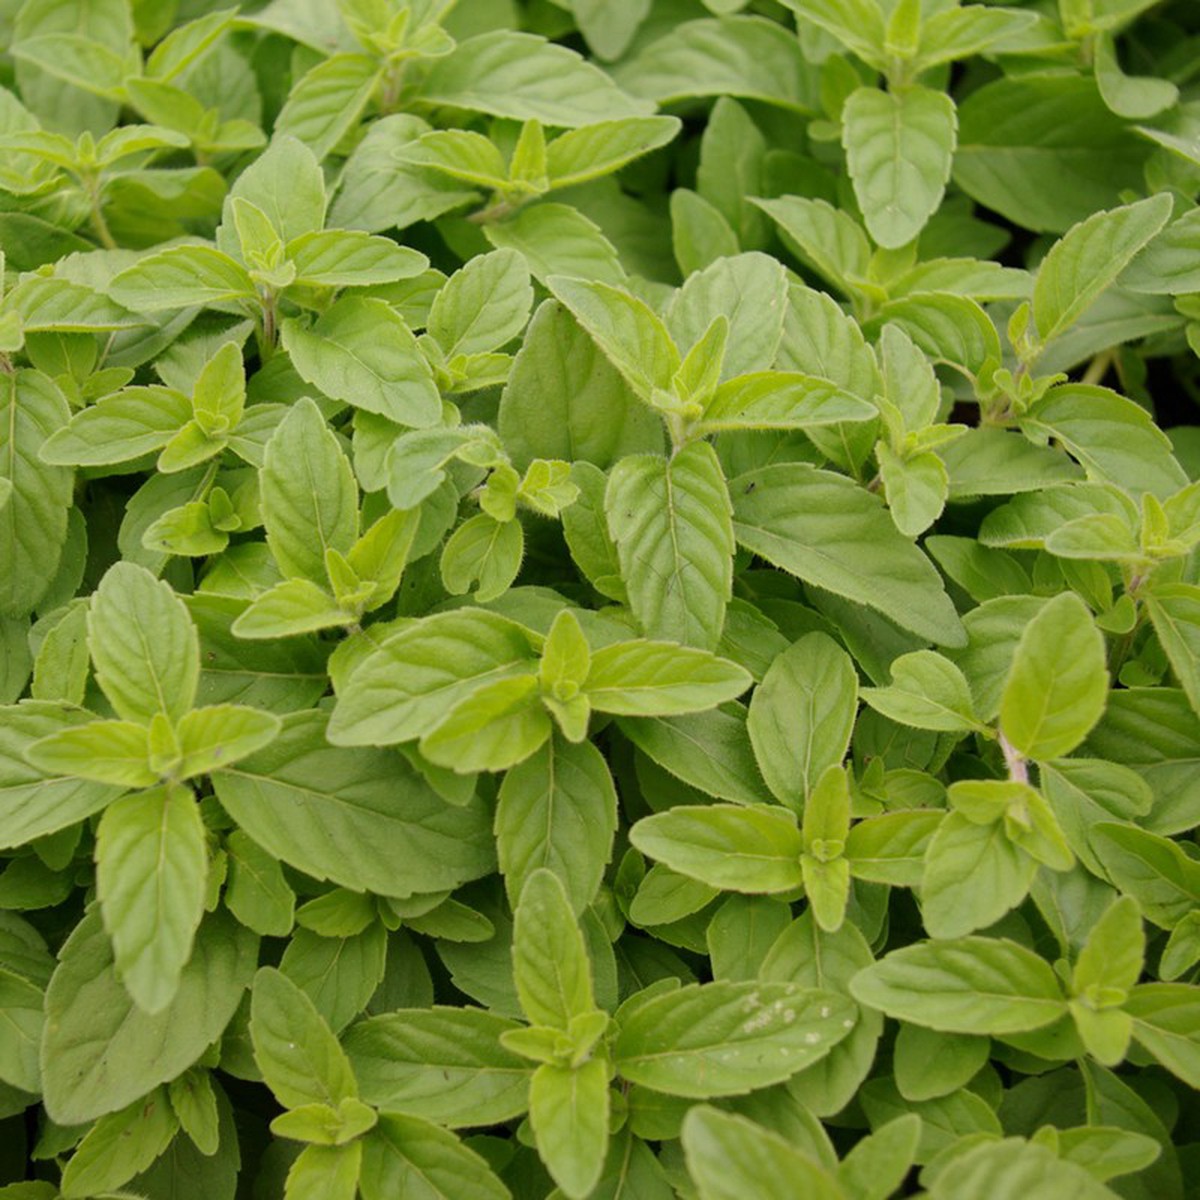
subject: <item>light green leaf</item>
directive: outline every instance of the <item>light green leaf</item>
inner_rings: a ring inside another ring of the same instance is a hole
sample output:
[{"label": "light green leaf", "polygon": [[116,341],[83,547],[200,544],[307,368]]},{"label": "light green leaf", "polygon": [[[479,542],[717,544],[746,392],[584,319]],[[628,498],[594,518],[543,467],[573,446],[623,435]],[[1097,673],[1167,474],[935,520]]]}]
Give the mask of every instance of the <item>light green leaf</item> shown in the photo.
[{"label": "light green leaf", "polygon": [[129,721],[109,720],[94,720],[85,724],[61,729],[33,743],[26,751],[26,760],[39,769],[51,774],[64,775],[132,788],[148,787],[158,782],[159,775],[149,767],[148,730],[144,725]]},{"label": "light green leaf", "polygon": [[265,1081],[281,1104],[291,1109],[310,1104],[325,1104],[336,1108],[343,1099],[358,1096],[357,1084],[347,1056],[309,997],[283,973],[273,968],[263,967],[256,976],[252,993],[249,1029],[255,1058]]},{"label": "light green leaf", "polygon": [[282,323],[281,338],[299,374],[327,396],[411,427],[425,428],[436,424],[441,419],[441,403],[428,366],[404,320],[383,300],[361,297],[345,297],[326,310],[310,328],[293,318]]},{"label": "light green leaf", "polygon": [[1104,642],[1084,604],[1072,593],[1065,593],[1048,602],[1026,627],[1018,642],[1001,701],[1000,726],[1002,734],[1014,748],[1027,758],[1043,760],[1065,756],[1081,742],[1104,712],[1108,691]]},{"label": "light green leaf", "polygon": [[339,699],[330,727],[330,736],[337,745],[389,744],[413,740],[426,734],[463,699],[491,680],[534,671],[536,651],[528,633],[514,621],[483,610],[467,609],[435,615],[391,637],[355,671]]},{"label": "light green leaf", "polygon": [[385,238],[347,230],[326,230],[304,234],[287,244],[286,257],[296,268],[295,285],[338,288],[376,285],[419,276],[429,265],[425,256]]},{"label": "light green leaf", "polygon": [[90,714],[46,701],[27,701],[19,705],[3,708],[0,723],[0,846],[7,849],[58,831],[87,818],[123,792],[125,786],[112,786],[74,779],[59,779],[34,767],[25,756],[28,748],[39,740],[67,729],[84,725],[90,719]]},{"label": "light green leaf", "polygon": [[547,174],[553,188],[565,188],[586,182],[612,172],[673,140],[682,127],[677,117],[656,116],[596,122],[563,134],[551,141],[547,148]]},{"label": "light green leaf", "polygon": [[[591,338],[562,305],[549,300],[537,309],[515,358],[499,404],[498,426],[504,445],[519,470],[537,457],[587,463],[605,470],[624,455],[661,449],[663,438],[660,418],[635,398],[632,391]],[[570,519],[575,505],[563,515],[567,536],[571,538]]]},{"label": "light green leaf", "polygon": [[497,250],[472,259],[449,279],[439,292],[430,310],[426,331],[436,339],[448,360],[459,354],[469,355],[495,351],[504,346],[524,328],[534,299],[529,271],[522,257],[513,250]]},{"label": "light green leaf", "polygon": [[672,379],[681,362],[680,355],[664,323],[643,301],[618,287],[555,275],[545,282],[558,300],[564,304],[642,400],[649,402],[656,390],[670,391]]},{"label": "light green leaf", "polygon": [[519,121],[538,120],[550,125],[575,127],[602,120],[645,115],[650,107],[621,91],[605,73],[565,47],[552,44],[533,35],[502,30],[463,40],[450,54],[436,60],[419,90],[420,99],[427,103],[461,108]]},{"label": "light green leaf", "polygon": [[841,762],[847,750],[857,708],[858,682],[852,659],[824,633],[810,633],[775,658],[751,700],[747,725],[757,762],[775,798],[797,811],[827,767]]},{"label": "light green leaf", "polygon": [[719,804],[707,806],[683,805],[638,821],[630,830],[630,841],[638,849],[677,872],[719,889],[756,894],[791,891],[802,883],[799,858],[805,847],[794,817],[774,807]]},{"label": "light green leaf", "polygon": [[0,377],[0,477],[12,487],[7,502],[0,506],[0,560],[6,564],[0,575],[0,617],[23,616],[33,610],[52,583],[66,541],[68,512],[71,507],[73,472],[38,460],[41,447],[67,423],[69,415],[66,400],[54,382],[39,372],[26,370]]},{"label": "light green leaf", "polygon": [[547,1064],[539,1066],[532,1079],[530,1091],[530,1119],[540,1158],[566,1197],[579,1198],[590,1196],[601,1175],[608,1147],[611,1099],[608,1084],[608,1067],[602,1058],[593,1058],[574,1068]]},{"label": "light green leaf", "polygon": [[1200,713],[1200,587],[1185,583],[1156,583],[1145,595],[1146,610],[1162,647],[1194,710]]},{"label": "light green leaf", "polygon": [[583,690],[595,710],[626,716],[670,716],[714,707],[741,694],[751,683],[751,676],[740,666],[704,651],[671,643],[636,640],[609,645],[595,652]]},{"label": "light green leaf", "polygon": [[88,643],[98,683],[121,718],[145,724],[158,712],[176,721],[192,707],[198,684],[199,652],[197,635],[186,608],[165,582],[158,581],[145,569],[123,561],[109,568],[93,596],[88,615]]},{"label": "light green leaf", "polygon": [[472,1007],[441,1007],[429,1009],[405,1009],[360,1022],[347,1031],[345,1045],[365,1100],[390,1113],[404,1113],[452,1127],[495,1124],[520,1115],[527,1109],[529,1084],[533,1070],[530,1061],[503,1047],[501,1035],[524,1027],[504,1017]]},{"label": "light green leaf", "polygon": [[793,33],[773,20],[750,16],[731,16],[720,20],[702,19],[678,23],[631,58],[627,57],[615,72],[619,81],[632,91],[664,105],[691,98],[728,95],[759,100],[808,115],[819,109],[818,72],[807,62]]},{"label": "light green leaf", "polygon": [[656,455],[629,456],[621,460],[611,471],[604,504],[610,532],[616,545],[630,605],[643,631],[651,638],[674,638],[702,649],[715,650],[724,622],[725,607],[731,595],[733,543],[729,499],[720,465],[711,445],[694,441],[668,460]]},{"label": "light green leaf", "polygon": [[411,1197],[415,1200],[435,1200],[439,1197],[469,1197],[473,1200],[509,1200],[510,1193],[497,1177],[486,1160],[451,1133],[424,1119],[385,1112],[376,1126],[363,1140],[363,1156],[359,1184],[363,1200],[394,1200],[398,1197]]},{"label": "light green leaf", "polygon": [[853,977],[849,991],[859,1002],[916,1025],[948,1032],[1003,1035],[1038,1029],[1058,1019],[1067,1011],[1060,985],[1050,965],[1030,950],[1004,938],[972,937],[955,940],[925,942],[897,950]]},{"label": "light green leaf", "polygon": [[327,585],[326,552],[331,549],[346,553],[358,536],[358,492],[350,464],[314,402],[306,397],[294,404],[267,443],[261,475],[262,504],[268,544],[279,567],[288,578],[306,579],[321,586]]},{"label": "light green leaf", "polygon": [[682,1143],[689,1174],[695,1182],[700,1200],[739,1200],[751,1194],[763,1200],[790,1200],[799,1193],[812,1200],[841,1200],[844,1194],[833,1177],[819,1164],[780,1135],[744,1117],[699,1104],[689,1109],[682,1126]]},{"label": "light green leaf", "polygon": [[1032,299],[1032,313],[1041,342],[1047,343],[1070,327],[1090,307],[1144,246],[1162,229],[1171,215],[1172,206],[1168,195],[1157,195],[1123,207],[1097,213],[1070,229],[1050,250],[1039,267]]},{"label": "light green leaf", "polygon": [[522,1009],[530,1023],[567,1031],[574,1017],[588,1013],[594,1009],[592,974],[583,937],[563,886],[554,873],[540,867],[527,877],[514,913],[513,952],[514,978]]},{"label": "light green leaf", "polygon": [[275,135],[290,134],[308,147],[318,159],[324,159],[357,123],[379,78],[380,68],[377,58],[355,54],[335,54],[314,67],[294,85],[275,123]]},{"label": "light green leaf", "polygon": [[899,248],[914,239],[940,204],[949,177],[956,143],[957,117],[953,101],[944,93],[915,85],[901,92],[886,93],[871,87],[860,87],[847,98],[842,113],[842,137],[851,178],[868,230],[877,243],[886,248]]},{"label": "light green leaf", "polygon": [[182,757],[176,778],[185,779],[221,769],[266,746],[277,736],[281,728],[280,718],[271,713],[243,705],[221,704],[193,709],[180,720],[176,731]]},{"label": "light green leaf", "polygon": [[164,1152],[180,1126],[172,1109],[166,1089],[159,1087],[147,1096],[119,1112],[102,1117],[86,1134],[64,1169],[62,1177],[62,1196],[67,1197],[88,1197],[117,1189],[146,1168]]},{"label": "light green leaf", "polygon": [[[312,710],[285,718],[282,733],[268,747],[213,775],[213,787],[224,808],[256,843],[278,858],[319,879],[328,879],[349,888],[400,897],[452,888],[494,870],[494,850],[490,832],[490,816],[481,802],[473,799],[463,807],[448,806],[401,757],[391,752],[330,746],[325,738],[325,715]],[[406,797],[403,807],[396,806],[397,794]]]},{"label": "light green leaf", "polygon": [[554,731],[551,719],[541,699],[537,677],[529,673],[494,680],[479,686],[461,700],[420,741],[420,752],[433,763],[460,773],[504,770],[522,761],[542,746]]},{"label": "light green leaf", "polygon": [[79,1124],[126,1107],[159,1084],[174,1078],[201,1056],[228,1025],[252,977],[257,957],[257,939],[226,916],[215,914],[202,924],[172,1003],[155,1016],[138,1009],[116,975],[110,941],[95,910],[77,925],[59,955],[59,963],[46,994],[47,1028],[43,1043],[44,1103],[53,1120],[64,1125]]},{"label": "light green leaf", "polygon": [[169,785],[123,797],[106,808],[96,836],[97,886],[105,927],[113,941],[116,970],[139,1008],[151,1015],[163,1012],[176,996],[184,966],[191,956],[193,940],[203,914],[206,891],[207,859],[204,826],[190,789]]},{"label": "light green leaf", "polygon": [[553,871],[565,887],[574,912],[579,915],[594,898],[612,852],[612,839],[617,823],[617,799],[609,769],[601,753],[589,742],[574,744],[556,735],[525,761],[507,772],[501,785],[496,808],[495,833],[499,862],[510,901],[515,904],[528,878],[541,867]]},{"label": "light green leaf", "polygon": [[936,652],[922,650],[903,655],[891,663],[892,682],[887,688],[863,688],[862,697],[871,707],[896,721],[919,728],[950,732],[968,732],[984,728],[975,714],[974,704],[967,681],[956,665]]},{"label": "light green leaf", "polygon": [[256,291],[253,281],[242,266],[230,256],[211,246],[199,245],[182,245],[168,248],[145,257],[116,276],[109,285],[110,296],[125,307],[141,313],[233,302],[255,302]]},{"label": "light green leaf", "polygon": [[849,999],[835,993],[783,983],[748,981],[689,985],[636,1001],[625,1009],[614,1051],[617,1070],[625,1079],[655,1090],[698,1099],[738,1094],[779,1082],[823,1058],[848,1034],[854,1023],[855,1007]]},{"label": "light green leaf", "polygon": [[730,481],[736,539],[746,548],[811,583],[879,611],[903,627],[946,646],[963,643],[962,627],[933,565],[914,545],[897,532],[878,499],[842,476],[800,463],[766,466]]}]

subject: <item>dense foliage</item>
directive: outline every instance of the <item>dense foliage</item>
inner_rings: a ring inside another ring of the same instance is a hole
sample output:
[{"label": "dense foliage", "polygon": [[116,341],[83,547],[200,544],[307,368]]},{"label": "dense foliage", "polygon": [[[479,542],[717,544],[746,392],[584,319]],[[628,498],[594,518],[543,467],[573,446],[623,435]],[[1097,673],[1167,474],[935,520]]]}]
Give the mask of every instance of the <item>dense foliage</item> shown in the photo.
[{"label": "dense foliage", "polygon": [[879,1200],[918,1193],[936,1200],[1184,1200],[1200,1187],[1200,477],[1200,14],[1193,0],[613,0],[281,0],[220,8],[214,0],[0,0],[0,824],[0,1199],[147,1197],[151,1200]]}]

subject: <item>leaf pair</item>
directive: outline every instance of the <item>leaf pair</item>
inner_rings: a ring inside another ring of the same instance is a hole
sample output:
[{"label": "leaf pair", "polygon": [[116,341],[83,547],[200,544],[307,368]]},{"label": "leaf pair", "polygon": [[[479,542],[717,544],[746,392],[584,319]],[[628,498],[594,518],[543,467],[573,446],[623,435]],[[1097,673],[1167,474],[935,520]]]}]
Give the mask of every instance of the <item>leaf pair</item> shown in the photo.
[{"label": "leaf pair", "polygon": [[404,743],[419,739],[422,756],[458,772],[506,769],[524,760],[549,739],[555,721],[571,741],[583,739],[592,710],[637,717],[695,711],[738,695],[750,680],[740,667],[702,651],[646,640],[620,641],[593,650],[573,613],[561,612],[544,642],[515,622],[483,610],[467,609],[426,618],[395,634],[354,671],[340,696],[329,731],[335,743],[349,745]]}]

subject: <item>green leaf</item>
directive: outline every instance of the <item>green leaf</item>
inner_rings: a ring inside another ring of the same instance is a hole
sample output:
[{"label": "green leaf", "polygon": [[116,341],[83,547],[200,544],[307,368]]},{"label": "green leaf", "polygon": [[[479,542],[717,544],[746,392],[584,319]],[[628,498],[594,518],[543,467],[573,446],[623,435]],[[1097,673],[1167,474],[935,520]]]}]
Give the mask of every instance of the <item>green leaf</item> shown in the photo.
[{"label": "green leaf", "polygon": [[617,825],[617,799],[609,769],[598,749],[588,742],[573,744],[557,734],[524,762],[507,771],[499,791],[494,827],[499,862],[510,901],[515,904],[531,874],[543,868],[554,872],[566,890],[573,910],[578,916],[594,898],[612,852],[612,838]]},{"label": "green leaf", "polygon": [[189,1067],[225,1029],[251,980],[257,957],[257,939],[228,918],[217,914],[202,924],[173,1002],[162,1012],[151,1016],[137,1008],[117,977],[109,940],[96,911],[79,922],[63,949],[46,997],[47,1027],[43,1045],[43,1078],[47,1111],[59,1124],[79,1124],[121,1109]]},{"label": "green leaf", "polygon": [[400,316],[384,300],[352,296],[340,299],[308,328],[297,319],[285,320],[280,335],[298,373],[330,398],[388,418],[406,426],[424,428],[436,424],[441,418],[441,402],[427,363],[417,350],[415,338]]},{"label": "green leaf", "polygon": [[359,1187],[364,1200],[389,1200],[401,1196],[421,1197],[454,1196],[469,1197],[473,1200],[508,1200],[510,1194],[485,1159],[451,1133],[425,1119],[385,1112],[376,1127],[363,1138],[363,1155]]},{"label": "green leaf", "polygon": [[896,950],[855,976],[850,985],[851,994],[861,1003],[910,1023],[947,1032],[1002,1035],[1042,1028],[1064,1015],[1067,1006],[1051,966],[1031,951],[1005,938],[970,937],[953,940],[925,942]]},{"label": "green leaf", "polygon": [[430,310],[426,331],[436,339],[448,360],[459,354],[470,355],[498,350],[520,333],[526,323],[533,300],[529,271],[522,257],[513,250],[497,250],[472,259],[442,287]]},{"label": "green leaf", "polygon": [[98,682],[120,717],[145,724],[158,713],[177,721],[193,704],[199,677],[199,652],[197,635],[186,608],[166,583],[156,580],[146,569],[122,561],[108,570],[93,596],[88,616],[88,643]]},{"label": "green leaf", "polygon": [[[1134,135],[1128,125],[1109,111],[1092,80],[1078,76],[1037,74],[1002,78],[981,87],[964,100],[959,113],[959,144],[954,163],[954,181],[976,201],[1033,231],[1061,233],[1099,210],[1116,206],[1124,189],[1139,193],[1145,189],[1141,168],[1150,147]],[[1046,178],[1054,178],[1059,186],[1045,187]]]},{"label": "green leaf", "polygon": [[435,615],[390,637],[356,670],[340,696],[329,730],[334,742],[343,745],[389,744],[417,739],[433,729],[459,702],[490,681],[532,671],[536,652],[527,632],[515,622],[487,611],[467,609]]},{"label": "green leaf", "polygon": [[567,1031],[574,1017],[587,1013],[594,1008],[591,970],[583,939],[562,884],[550,870],[537,869],[527,878],[514,913],[513,955],[514,977],[522,1008],[531,1023]]},{"label": "green leaf", "polygon": [[647,106],[622,92],[607,75],[572,51],[529,34],[500,30],[464,40],[449,54],[436,60],[419,90],[420,99],[428,104],[446,105],[519,121],[540,120],[547,124],[571,128],[601,120],[645,115]]},{"label": "green leaf", "polygon": [[63,829],[92,815],[125,790],[125,785],[114,786],[73,779],[56,779],[53,772],[46,772],[32,765],[27,756],[28,748],[38,741],[70,728],[84,726],[90,719],[89,714],[49,702],[28,701],[4,709],[0,727],[0,843],[7,849]]},{"label": "green leaf", "polygon": [[751,1194],[766,1200],[789,1200],[802,1188],[802,1194],[815,1200],[839,1200],[844,1194],[835,1180],[823,1167],[780,1135],[744,1117],[699,1104],[688,1111],[682,1126],[682,1143],[689,1174],[696,1184],[701,1200],[735,1200]]},{"label": "green leaf", "polygon": [[255,302],[256,287],[245,269],[230,256],[211,246],[181,244],[144,257],[116,276],[109,286],[110,296],[125,307],[142,313],[234,302]]},{"label": "green leaf", "polygon": [[554,139],[547,147],[547,174],[553,188],[563,188],[577,185],[612,172],[673,140],[682,127],[677,117],[656,116],[590,123],[580,129],[567,132]]},{"label": "green leaf", "polygon": [[1174,983],[1140,984],[1132,990],[1125,1008],[1133,1020],[1133,1034],[1136,1040],[1173,1074],[1194,1089],[1200,1084],[1200,1037],[1197,1033],[1197,1016],[1200,1011],[1200,986]]},{"label": "green leaf", "polygon": [[160,1087],[146,1097],[125,1109],[101,1118],[84,1137],[64,1169],[62,1179],[62,1196],[67,1197],[87,1197],[119,1188],[160,1156],[177,1132],[179,1125],[168,1099],[166,1089]]},{"label": "green leaf", "polygon": [[1084,604],[1072,593],[1065,593],[1048,602],[1026,627],[1017,645],[1001,699],[1000,728],[1007,741],[1026,758],[1045,760],[1065,756],[1082,741],[1102,715],[1107,700],[1108,684],[1103,640]]},{"label": "green leaf", "polygon": [[182,758],[177,774],[178,779],[187,779],[221,769],[265,747],[277,736],[281,728],[280,719],[273,714],[243,705],[220,704],[194,709],[181,718],[176,731]]},{"label": "green leaf", "polygon": [[995,923],[1025,898],[1038,864],[1009,838],[1004,823],[997,819],[977,822],[959,811],[947,815],[927,845],[921,885],[922,913],[927,930],[936,937],[955,938]]},{"label": "green leaf", "polygon": [[801,988],[793,984],[750,981],[690,985],[636,1001],[624,1013],[614,1051],[617,1070],[625,1079],[655,1090],[698,1099],[739,1094],[783,1080],[822,1058],[847,1035],[854,1022],[854,1005],[846,998],[832,992]]},{"label": "green leaf", "polygon": [[357,1097],[357,1085],[349,1060],[308,996],[285,975],[273,968],[264,967],[256,974],[252,995],[249,1027],[255,1058],[265,1081],[280,1103],[291,1109],[312,1104],[325,1104],[336,1108],[344,1098]]},{"label": "green leaf", "polygon": [[603,1059],[593,1058],[577,1067],[562,1067],[551,1064],[540,1065],[532,1078],[530,1093],[530,1120],[540,1157],[551,1175],[567,1197],[589,1197],[601,1175],[608,1147],[611,1100],[608,1085],[608,1067]]},{"label": "green leaf", "polygon": [[113,720],[94,720],[82,725],[61,729],[33,743],[26,751],[26,760],[38,769],[51,774],[69,775],[128,788],[148,787],[158,782],[159,776],[149,765],[148,728],[137,723]]},{"label": "green leaf", "polygon": [[1166,224],[1172,209],[1169,197],[1160,194],[1124,207],[1096,213],[1070,230],[1053,246],[1040,265],[1032,298],[1032,313],[1039,337],[1045,344],[1062,333],[1080,318],[1137,254]]},{"label": "green leaf", "polygon": [[902,724],[943,732],[970,732],[984,728],[976,715],[968,684],[960,669],[951,661],[933,651],[922,650],[900,656],[891,663],[892,682],[887,688],[863,688],[862,697],[871,707]]},{"label": "green leaf", "polygon": [[105,809],[96,837],[97,887],[105,926],[113,943],[116,970],[139,1008],[151,1015],[162,1013],[174,1000],[204,911],[208,863],[204,829],[196,803],[189,789],[171,785],[125,796]]},{"label": "green leaf", "polygon": [[240,830],[233,830],[226,839],[225,846],[228,859],[228,876],[224,899],[226,906],[240,922],[262,936],[286,936],[292,930],[296,897],[284,876],[279,861],[265,851]]},{"label": "green leaf", "polygon": [[286,256],[296,269],[295,285],[326,288],[358,287],[388,283],[419,276],[429,265],[425,256],[385,238],[372,236],[358,231],[327,230],[306,233],[286,244]]},{"label": "green leaf", "polygon": [[[538,307],[516,355],[500,401],[498,427],[505,446],[519,470],[537,457],[589,463],[604,470],[625,455],[661,449],[662,433],[660,418],[637,400],[622,377],[565,308],[550,300]],[[568,523],[573,509],[568,509],[563,520]]]},{"label": "green leaf", "polygon": [[962,628],[934,567],[914,545],[898,533],[877,499],[842,476],[800,463],[771,465],[740,476],[729,483],[734,505],[734,534],[744,547],[808,582],[880,611],[903,627],[946,646],[962,644]]},{"label": "green leaf", "polygon": [[47,376],[35,371],[24,370],[0,378],[0,478],[10,485],[9,499],[0,506],[0,557],[7,565],[0,578],[0,616],[24,616],[35,608],[53,580],[67,535],[67,515],[71,506],[72,471],[38,461],[41,447],[68,422],[69,411],[61,391]]},{"label": "green leaf", "polygon": [[790,248],[827,281],[847,295],[853,295],[861,280],[868,275],[872,247],[860,224],[849,214],[820,199],[796,196],[784,196],[773,200],[754,199],[754,203],[776,223]]},{"label": "green leaf", "polygon": [[1157,583],[1147,591],[1145,598],[1146,610],[1162,647],[1194,710],[1200,713],[1200,588],[1186,583]]},{"label": "green leaf", "polygon": [[849,171],[868,231],[880,247],[897,248],[910,242],[923,228],[940,203],[949,177],[955,148],[957,119],[954,103],[946,94],[914,85],[904,91],[886,93],[871,87],[858,88],[846,100],[842,115],[842,137]]},{"label": "green leaf", "polygon": [[805,846],[793,816],[774,807],[717,804],[709,806],[684,805],[639,820],[630,830],[630,841],[638,849],[677,872],[716,888],[753,894],[787,892],[801,885],[800,856]]},{"label": "green leaf", "polygon": [[478,513],[459,526],[444,545],[440,563],[442,583],[451,595],[465,595],[475,583],[475,599],[481,603],[487,603],[503,595],[517,578],[524,555],[524,535],[520,520],[499,521],[487,513]]},{"label": "green leaf", "polygon": [[553,294],[571,313],[625,379],[639,398],[649,403],[656,390],[670,391],[672,380],[681,363],[680,355],[664,323],[643,301],[618,287],[555,275],[545,281]]},{"label": "green leaf", "polygon": [[504,770],[522,761],[537,750],[552,735],[553,725],[540,695],[537,677],[531,673],[494,680],[479,687],[459,701],[420,741],[420,752],[434,764],[462,773]]},{"label": "green leaf", "polygon": [[221,238],[231,232],[229,214],[233,199],[241,198],[255,205],[264,212],[280,238],[286,243],[304,234],[320,230],[324,225],[326,200],[324,181],[319,163],[310,149],[293,136],[283,134],[274,138],[266,150],[237,178],[227,197],[226,216],[218,236],[218,245],[228,250]]},{"label": "green leaf", "polygon": [[304,397],[293,406],[267,442],[261,479],[263,514],[272,555],[286,576],[326,585],[326,552],[331,549],[346,553],[358,536],[358,494],[350,464],[314,402]]},{"label": "green leaf", "polygon": [[732,16],[719,20],[704,19],[682,22],[621,63],[616,77],[632,91],[664,105],[690,98],[729,95],[759,100],[807,115],[818,110],[818,74],[805,58],[794,35],[775,21],[753,16]]},{"label": "green leaf", "polygon": [[309,148],[317,159],[323,159],[357,123],[379,78],[379,61],[366,55],[336,54],[318,64],[296,83],[275,123],[276,135],[292,135]]},{"label": "green leaf", "polygon": [[730,504],[721,467],[711,446],[694,441],[668,460],[656,455],[629,456],[621,460],[611,471],[604,504],[610,532],[616,545],[630,605],[645,635],[654,638],[670,637],[707,651],[717,647],[732,586],[733,531],[730,522]]},{"label": "green leaf", "polygon": [[[477,799],[460,808],[445,804],[401,757],[387,751],[348,750],[326,743],[324,714],[312,711],[286,717],[281,734],[268,747],[213,775],[213,785],[221,804],[243,830],[268,852],[318,879],[327,879],[352,889],[396,897],[451,888],[495,869],[489,815]],[[402,810],[395,806],[397,793],[406,797]]]},{"label": "green leaf", "polygon": [[707,709],[737,697],[750,685],[751,677],[742,667],[701,650],[672,643],[637,640],[609,645],[595,652],[583,690],[595,710],[625,716],[669,716]]},{"label": "green leaf", "polygon": [[771,791],[783,803],[800,812],[805,799],[827,767],[842,761],[848,747],[857,706],[858,682],[850,656],[826,635],[818,632],[807,634],[774,660],[755,692],[749,708],[748,729],[757,762]]},{"label": "green leaf", "polygon": [[390,1113],[404,1113],[452,1127],[495,1124],[521,1114],[527,1109],[529,1084],[533,1069],[528,1060],[503,1046],[500,1035],[521,1028],[515,1021],[472,1007],[402,1010],[360,1022],[348,1031],[344,1042],[364,1099]]}]

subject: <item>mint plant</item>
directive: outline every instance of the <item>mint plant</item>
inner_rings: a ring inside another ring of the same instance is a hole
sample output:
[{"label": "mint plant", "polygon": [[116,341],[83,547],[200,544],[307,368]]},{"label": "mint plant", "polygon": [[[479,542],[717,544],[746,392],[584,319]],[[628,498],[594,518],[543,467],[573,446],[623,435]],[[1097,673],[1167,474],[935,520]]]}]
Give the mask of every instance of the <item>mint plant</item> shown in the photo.
[{"label": "mint plant", "polygon": [[1194,433],[1200,341],[1200,160],[1194,135],[1200,17],[1185,0],[631,0],[19,1],[4,7],[0,102],[0,1200],[424,1200],[845,1200],[1191,1196],[1200,1139],[1200,441]]}]

